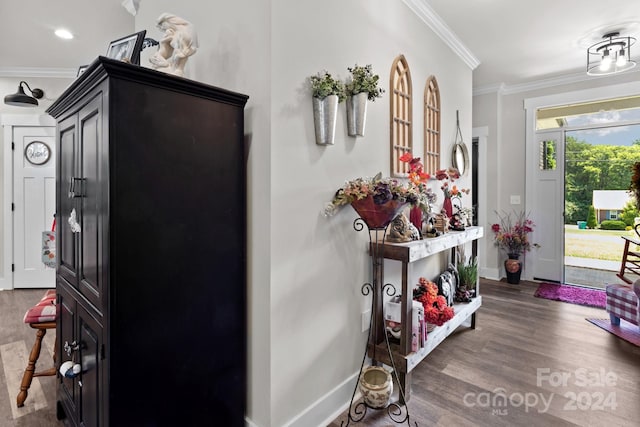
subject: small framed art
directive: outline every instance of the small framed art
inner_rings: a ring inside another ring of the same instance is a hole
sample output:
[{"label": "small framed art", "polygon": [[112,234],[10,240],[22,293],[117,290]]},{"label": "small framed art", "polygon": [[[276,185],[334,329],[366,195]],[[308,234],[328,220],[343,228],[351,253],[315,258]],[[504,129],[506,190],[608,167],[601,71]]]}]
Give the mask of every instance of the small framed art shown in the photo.
[{"label": "small framed art", "polygon": [[109,45],[106,56],[112,59],[119,60],[133,64],[139,65],[140,54],[143,42],[146,32],[146,30],[141,31],[113,41]]}]

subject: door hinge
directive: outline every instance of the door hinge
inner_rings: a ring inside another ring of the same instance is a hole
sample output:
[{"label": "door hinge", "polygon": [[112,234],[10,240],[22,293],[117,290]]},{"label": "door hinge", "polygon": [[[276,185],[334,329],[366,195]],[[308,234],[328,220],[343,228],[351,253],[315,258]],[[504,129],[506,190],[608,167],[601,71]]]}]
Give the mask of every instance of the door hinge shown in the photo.
[{"label": "door hinge", "polygon": [[12,201],[11,206],[11,211],[14,211],[15,209],[15,205]]},{"label": "door hinge", "polygon": [[13,141],[11,144],[11,149],[14,150],[15,150],[15,144]]},{"label": "door hinge", "polygon": [[104,360],[106,356],[105,355],[106,352],[104,344],[102,344],[101,347],[101,359]]},{"label": "door hinge", "polygon": [[12,263],[11,267],[11,271],[14,272],[15,272],[15,264]]}]

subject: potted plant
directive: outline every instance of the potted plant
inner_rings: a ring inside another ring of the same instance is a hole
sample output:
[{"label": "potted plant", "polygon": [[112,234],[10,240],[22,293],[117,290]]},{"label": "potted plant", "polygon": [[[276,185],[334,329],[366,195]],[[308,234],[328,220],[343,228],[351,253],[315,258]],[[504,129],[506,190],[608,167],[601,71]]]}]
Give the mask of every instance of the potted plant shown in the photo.
[{"label": "potted plant", "polygon": [[393,178],[383,178],[379,172],[375,177],[358,178],[348,181],[336,191],[331,201],[325,206],[324,215],[328,217],[336,214],[341,207],[351,205],[370,228],[385,228],[408,203],[428,212],[431,201],[435,200],[432,192],[410,181],[406,182]]},{"label": "potted plant", "polygon": [[494,245],[507,252],[508,258],[505,262],[505,268],[508,283],[515,284],[519,284],[522,266],[519,260],[520,255],[534,247],[538,247],[538,243],[530,243],[528,234],[533,232],[534,222],[522,211],[513,215],[510,213],[502,215],[496,212],[501,222],[493,224],[491,228],[494,233]]},{"label": "potted plant", "polygon": [[352,68],[347,68],[351,75],[349,79],[346,83],[347,109],[347,124],[349,136],[364,136],[364,131],[365,127],[367,100],[374,101],[384,93],[384,89],[379,87],[379,75],[373,74],[371,65],[361,66],[356,65]]},{"label": "potted plant", "polygon": [[336,121],[338,104],[345,100],[345,86],[343,82],[335,78],[325,70],[309,77],[312,94],[313,108],[316,139],[316,143],[320,145],[333,145],[334,143]]},{"label": "potted plant", "polygon": [[471,298],[475,297],[475,289],[478,277],[477,257],[470,257],[467,263],[463,247],[459,247],[457,251],[457,262],[456,267],[458,275],[458,287],[454,298],[456,302],[470,302]]}]

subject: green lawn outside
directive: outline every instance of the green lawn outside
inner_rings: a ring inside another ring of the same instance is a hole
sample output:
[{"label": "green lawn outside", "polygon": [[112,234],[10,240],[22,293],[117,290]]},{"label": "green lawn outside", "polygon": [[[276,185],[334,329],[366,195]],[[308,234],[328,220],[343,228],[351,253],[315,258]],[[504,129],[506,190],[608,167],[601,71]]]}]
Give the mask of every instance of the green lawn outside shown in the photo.
[{"label": "green lawn outside", "polygon": [[626,236],[637,239],[637,236],[633,230],[623,231],[619,230],[579,229],[575,226],[569,225],[565,225],[565,256],[615,261],[621,261],[624,248],[624,241],[620,236]]}]

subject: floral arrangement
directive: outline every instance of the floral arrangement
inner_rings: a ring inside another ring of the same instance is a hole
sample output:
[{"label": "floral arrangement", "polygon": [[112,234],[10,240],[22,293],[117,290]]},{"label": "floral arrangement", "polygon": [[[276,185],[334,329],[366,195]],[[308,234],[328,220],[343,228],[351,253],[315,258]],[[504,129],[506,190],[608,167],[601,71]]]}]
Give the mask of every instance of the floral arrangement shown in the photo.
[{"label": "floral arrangement", "polygon": [[315,98],[323,99],[330,95],[338,95],[339,102],[343,102],[346,98],[345,86],[343,82],[335,78],[325,70],[324,70],[314,75],[309,77],[311,87],[312,95]]},{"label": "floral arrangement", "polygon": [[[442,169],[437,171],[435,176],[437,180],[444,181],[441,187],[445,198],[458,197],[462,197],[462,194],[469,194],[471,189],[459,189],[456,185],[452,185],[455,180],[460,178],[460,172],[455,168],[451,167],[447,169]],[[452,184],[451,187],[448,185]]]},{"label": "floral arrangement", "polygon": [[522,211],[513,216],[509,213],[501,215],[497,212],[496,213],[500,220],[500,223],[496,223],[491,226],[495,239],[494,244],[505,251],[509,254],[520,254],[526,251],[530,251],[532,246],[539,247],[537,243],[532,244],[529,240],[529,233],[533,232],[533,228],[536,224]]},{"label": "floral arrangement", "polygon": [[454,316],[454,308],[447,305],[446,298],[442,295],[438,295],[438,288],[435,283],[423,277],[419,277],[419,283],[413,291],[413,299],[423,303],[425,320],[428,323],[440,326],[449,320]]},{"label": "floral arrangement", "polygon": [[420,158],[414,158],[410,152],[407,152],[399,158],[400,161],[409,164],[410,171],[409,172],[409,180],[416,185],[421,185],[426,183],[430,179],[430,175],[423,171],[423,165],[420,160]]},{"label": "floral arrangement", "polygon": [[370,177],[358,178],[348,181],[340,188],[335,193],[333,199],[324,207],[324,215],[329,217],[334,215],[343,206],[351,204],[354,201],[364,199],[369,196],[372,196],[374,203],[378,205],[384,204],[391,200],[397,200],[401,202],[409,203],[413,206],[418,206],[427,212],[429,208],[429,199],[426,193],[412,182],[404,182],[397,179],[389,178],[383,178],[379,172],[375,177],[371,178]]},{"label": "floral arrangement", "polygon": [[[428,202],[427,207],[434,203],[436,200],[436,196],[431,189],[427,187],[426,183],[430,179],[430,175],[424,172],[423,165],[420,160],[420,158],[414,158],[410,153],[406,153],[398,159],[401,161],[408,163],[410,168],[409,175],[409,182],[413,184],[418,191],[426,198]],[[424,209],[422,210],[428,213],[428,209]]]},{"label": "floral arrangement", "polygon": [[354,95],[365,92],[368,94],[367,99],[374,102],[376,98],[381,97],[384,92],[384,89],[378,87],[379,76],[373,74],[371,65],[361,66],[356,65],[352,68],[347,68],[351,74],[351,78],[346,82],[346,91],[347,95]]}]

